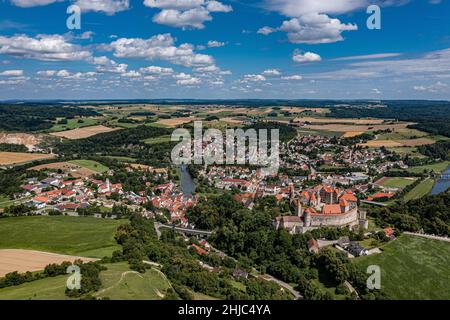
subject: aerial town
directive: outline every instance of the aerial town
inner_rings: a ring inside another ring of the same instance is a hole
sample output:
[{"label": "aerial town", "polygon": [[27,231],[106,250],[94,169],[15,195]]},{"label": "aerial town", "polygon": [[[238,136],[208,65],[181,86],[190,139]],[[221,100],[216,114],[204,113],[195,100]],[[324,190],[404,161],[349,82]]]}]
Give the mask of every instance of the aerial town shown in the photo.
[{"label": "aerial town", "polygon": [[[144,314],[162,311],[165,317],[179,319],[259,318],[280,319],[295,315],[316,317],[323,311],[343,310],[343,316],[368,314],[371,307],[394,318],[406,309],[391,303],[382,305],[373,301],[450,300],[450,32],[448,28],[450,1],[289,0],[0,0],[0,303],[7,301],[76,301],[79,314],[90,314],[81,301],[95,308],[105,306],[115,315],[136,310],[109,301],[143,301]],[[29,308],[12,304],[13,315],[25,311],[48,315],[52,309],[38,302]],[[436,310],[412,303],[407,309]]]}]

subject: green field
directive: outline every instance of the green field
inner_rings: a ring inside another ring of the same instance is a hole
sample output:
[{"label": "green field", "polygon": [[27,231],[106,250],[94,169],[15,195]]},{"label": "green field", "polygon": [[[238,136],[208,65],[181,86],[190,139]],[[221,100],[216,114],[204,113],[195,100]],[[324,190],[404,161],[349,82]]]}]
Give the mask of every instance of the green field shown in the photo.
[{"label": "green field", "polygon": [[79,119],[67,119],[68,123],[66,124],[55,124],[50,130],[50,132],[58,132],[62,131],[71,130],[84,127],[96,125],[99,121],[97,119],[89,118],[83,118],[83,123],[78,123]]},{"label": "green field", "polygon": [[389,178],[385,181],[382,183],[383,187],[392,188],[398,188],[403,189],[416,181],[416,178],[405,178],[399,177],[401,178]]},{"label": "green field", "polygon": [[171,137],[170,135],[167,135],[163,136],[151,138],[144,140],[144,143],[151,145],[161,144],[171,142]]},{"label": "green field", "polygon": [[450,243],[406,235],[402,235],[399,239],[390,243],[383,247],[384,253],[354,259],[354,263],[359,264],[365,271],[369,265],[380,265],[382,274],[381,283],[383,288],[390,298],[398,300],[409,300],[416,299],[420,300],[431,299],[450,299]]},{"label": "green field", "polygon": [[437,163],[423,166],[421,166],[408,168],[407,171],[417,173],[421,173],[425,170],[432,170],[436,173],[441,173],[445,171],[450,165],[450,161],[445,161]]},{"label": "green field", "polygon": [[0,289],[0,300],[70,300],[65,294],[66,284],[67,280],[67,276],[58,276],[56,277],[46,278],[17,286],[9,287]]},{"label": "green field", "polygon": [[110,170],[109,169],[109,168],[98,162],[90,160],[72,160],[74,161],[70,161],[70,163],[86,168],[99,173],[104,173]]},{"label": "green field", "polygon": [[432,179],[427,179],[422,182],[417,186],[405,195],[403,199],[406,201],[408,201],[421,198],[425,196],[431,192],[435,183],[436,182]]},{"label": "green field", "polygon": [[421,158],[426,158],[426,156],[425,156],[418,151],[417,147],[398,147],[394,148],[387,148],[388,151],[397,153],[398,154],[404,156],[408,155],[412,157]]},{"label": "green field", "polygon": [[130,270],[127,262],[111,264],[104,265],[109,269],[101,273],[102,287],[95,295],[99,298],[108,298],[114,300],[159,300],[163,298],[170,284],[163,274],[159,271],[155,269],[147,270],[145,274],[140,274]]},{"label": "green field", "polygon": [[129,157],[112,156],[107,156],[104,158],[108,158],[116,160],[120,162],[127,162],[132,163],[137,161],[137,159]]},{"label": "green field", "polygon": [[406,140],[415,138],[419,138],[429,136],[429,134],[415,129],[398,129],[393,132],[378,135],[378,140]]},{"label": "green field", "polygon": [[0,249],[30,249],[71,255],[75,255],[87,257],[100,258],[111,255],[113,251],[120,249],[120,246],[116,244],[114,237],[117,227],[125,222],[124,221],[110,220],[85,217],[76,217],[56,216],[52,217],[42,216],[34,217],[19,217],[0,219]]}]

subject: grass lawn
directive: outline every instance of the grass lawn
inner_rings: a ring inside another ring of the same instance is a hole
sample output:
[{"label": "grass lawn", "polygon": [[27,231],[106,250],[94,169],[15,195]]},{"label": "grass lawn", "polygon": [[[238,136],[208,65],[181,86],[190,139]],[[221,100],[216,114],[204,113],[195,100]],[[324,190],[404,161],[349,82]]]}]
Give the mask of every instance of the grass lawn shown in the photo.
[{"label": "grass lawn", "polygon": [[429,299],[450,299],[450,271],[449,267],[450,261],[450,243],[412,236],[407,235],[403,235],[398,239],[390,243],[383,247],[383,253],[370,256],[357,258],[352,261],[366,270],[369,265],[380,265],[382,274],[381,283],[383,288],[390,298],[398,300],[405,300],[416,299],[420,300]]},{"label": "grass lawn", "polygon": [[431,193],[432,190],[435,183],[436,182],[432,179],[427,179],[422,182],[408,193],[402,198],[406,201],[408,201],[421,198]]},{"label": "grass lawn", "polygon": [[389,178],[385,181],[382,183],[383,187],[392,188],[399,188],[403,189],[409,185],[413,183],[418,179],[414,178],[405,178],[401,177],[399,178]]},{"label": "grass lawn", "polygon": [[58,277],[47,278],[27,283],[17,286],[9,287],[0,289],[0,300],[70,300],[65,294],[66,284],[67,280],[67,276],[56,276]]},{"label": "grass lawn", "polygon": [[63,125],[64,124],[55,124],[50,130],[50,132],[58,132],[67,130],[71,130],[84,127],[96,125],[99,121],[97,119],[89,118],[82,118],[83,122],[84,123],[79,123],[77,122],[81,119],[67,119],[68,123]]},{"label": "grass lawn", "polygon": [[408,168],[407,171],[417,173],[421,173],[425,170],[432,170],[437,173],[441,173],[445,171],[450,165],[450,161],[445,161],[437,163],[423,166],[421,166]]},{"label": "grass lawn", "polygon": [[64,254],[98,258],[111,255],[113,251],[120,249],[114,238],[117,227],[126,221],[99,219],[87,217],[76,217],[56,216],[52,217],[42,216],[35,217],[19,217],[0,219],[0,249],[27,249],[45,251]]},{"label": "grass lawn", "polygon": [[100,276],[102,281],[102,288],[97,292],[96,296],[99,298],[103,298],[107,297],[113,300],[161,300],[170,286],[170,284],[163,274],[155,269],[147,270],[145,274],[140,274],[130,270],[127,262],[121,262],[123,263],[110,264],[104,265],[109,269],[102,272]]},{"label": "grass lawn", "polygon": [[109,169],[109,168],[98,162],[90,160],[72,160],[74,161],[70,161],[70,163],[86,168],[99,173],[104,173],[110,170]]}]

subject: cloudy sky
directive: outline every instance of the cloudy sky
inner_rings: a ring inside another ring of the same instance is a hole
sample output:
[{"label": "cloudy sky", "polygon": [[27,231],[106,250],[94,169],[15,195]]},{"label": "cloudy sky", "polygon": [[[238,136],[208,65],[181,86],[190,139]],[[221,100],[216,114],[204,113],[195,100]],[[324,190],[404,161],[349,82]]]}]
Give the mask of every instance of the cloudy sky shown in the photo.
[{"label": "cloudy sky", "polygon": [[[160,0],[0,0],[0,99],[107,99],[156,98],[274,98],[411,99],[450,99],[450,5],[448,0]],[[367,28],[368,7],[374,4],[381,6],[381,30],[371,30]],[[81,30],[69,30],[66,23],[68,6],[76,5],[81,11]]]}]

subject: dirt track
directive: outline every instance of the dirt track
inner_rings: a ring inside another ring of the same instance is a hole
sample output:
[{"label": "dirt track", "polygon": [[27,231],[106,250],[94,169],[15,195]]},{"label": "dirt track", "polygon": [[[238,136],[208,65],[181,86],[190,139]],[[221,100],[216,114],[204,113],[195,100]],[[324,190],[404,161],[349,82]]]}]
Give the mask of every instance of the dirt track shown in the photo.
[{"label": "dirt track", "polygon": [[85,262],[97,261],[97,259],[86,258],[43,252],[31,250],[9,249],[0,250],[0,277],[3,277],[5,274],[16,271],[23,273],[29,271],[31,272],[43,270],[47,265],[53,263],[60,264],[67,261],[72,262],[79,259]]}]

